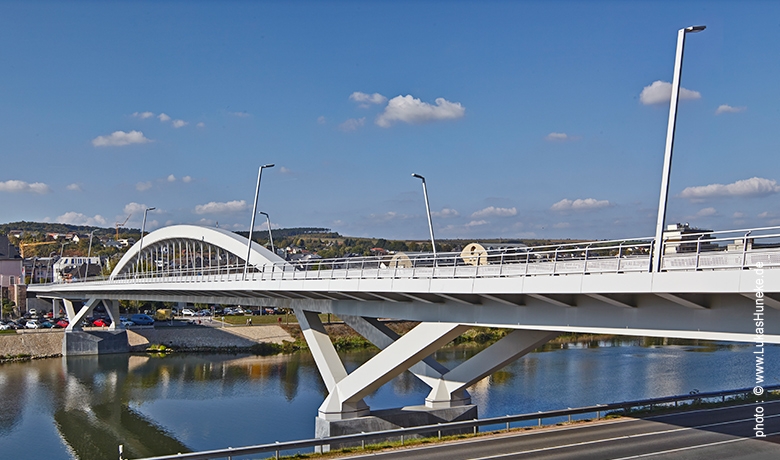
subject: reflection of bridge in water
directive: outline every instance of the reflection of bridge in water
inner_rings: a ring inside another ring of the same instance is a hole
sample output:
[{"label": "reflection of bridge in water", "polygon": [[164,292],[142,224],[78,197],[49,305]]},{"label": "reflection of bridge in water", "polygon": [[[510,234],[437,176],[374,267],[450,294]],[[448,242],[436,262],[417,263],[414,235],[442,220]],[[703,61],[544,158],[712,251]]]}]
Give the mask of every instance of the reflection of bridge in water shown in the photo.
[{"label": "reflection of bridge in water", "polygon": [[[220,229],[181,225],[153,231],[124,255],[109,278],[62,284],[29,286],[38,296],[62,299],[73,325],[65,336],[78,337],[78,324],[102,301],[117,325],[119,300],[175,301],[288,307],[294,310],[329,393],[319,410],[318,434],[337,434],[349,420],[371,413],[362,398],[407,369],[432,388],[425,402],[429,413],[441,420],[475,415],[466,388],[564,331],[656,337],[672,337],[750,342],[756,338],[756,309],[766,324],[761,341],[780,344],[780,227],[690,235],[664,240],[659,272],[652,270],[653,239],[646,238],[491,251],[468,247],[464,253],[308,261],[297,265],[287,262],[254,242],[246,263],[247,239]],[[357,369],[347,373],[316,313],[334,313],[383,351]],[[449,370],[430,355],[472,326],[509,328],[516,330],[459,366]],[[400,338],[377,318],[412,320],[421,323]]]}]

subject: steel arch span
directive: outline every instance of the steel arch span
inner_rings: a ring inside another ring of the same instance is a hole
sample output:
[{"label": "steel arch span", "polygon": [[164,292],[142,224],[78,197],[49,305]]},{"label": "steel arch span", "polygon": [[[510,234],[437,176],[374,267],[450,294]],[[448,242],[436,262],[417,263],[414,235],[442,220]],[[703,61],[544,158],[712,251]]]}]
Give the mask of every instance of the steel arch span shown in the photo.
[{"label": "steel arch span", "polygon": [[[247,239],[228,230],[194,225],[173,225],[156,230],[146,235],[129,249],[116,265],[110,276],[111,280],[133,273],[142,273],[146,276],[157,274],[164,276],[175,274],[180,275],[189,271],[201,273],[216,269],[232,271],[244,271],[247,247]],[[285,260],[259,244],[252,242],[248,265],[252,267],[285,264]]]}]

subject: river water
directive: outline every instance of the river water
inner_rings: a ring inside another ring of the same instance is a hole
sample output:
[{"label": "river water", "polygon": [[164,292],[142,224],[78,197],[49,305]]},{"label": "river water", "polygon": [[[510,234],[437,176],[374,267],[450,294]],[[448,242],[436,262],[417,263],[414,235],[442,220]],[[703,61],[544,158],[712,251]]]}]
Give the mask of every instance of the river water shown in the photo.
[{"label": "river water", "polygon": [[[0,365],[0,458],[57,459],[118,459],[117,445],[124,444],[126,458],[240,446],[314,437],[314,416],[327,393],[309,353],[269,357],[220,354],[180,354],[161,357],[144,355],[114,355],[53,359]],[[752,345],[704,342],[664,343],[660,338],[593,342],[566,346],[548,346],[526,356],[468,389],[481,417],[505,415],[655,397],[747,387],[754,385],[755,365]],[[372,409],[422,404],[428,388],[407,372],[365,399]],[[437,359],[449,368],[480,351],[479,347],[455,347],[438,352]],[[780,347],[766,349],[767,384],[779,384]],[[349,372],[371,357],[372,352],[354,352],[342,355]]]}]

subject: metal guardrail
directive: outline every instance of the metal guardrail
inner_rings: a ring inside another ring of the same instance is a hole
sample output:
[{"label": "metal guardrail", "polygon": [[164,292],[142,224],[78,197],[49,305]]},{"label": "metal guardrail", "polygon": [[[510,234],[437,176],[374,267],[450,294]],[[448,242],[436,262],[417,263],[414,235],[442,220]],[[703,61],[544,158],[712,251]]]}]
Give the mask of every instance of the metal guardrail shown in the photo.
[{"label": "metal guardrail", "polygon": [[[628,412],[634,408],[650,408],[651,412],[656,406],[687,401],[699,401],[718,398],[725,402],[727,396],[746,395],[753,395],[753,388],[739,389],[705,393],[691,392],[691,394],[607,404],[533,413],[445,423],[373,432],[313,439],[279,442],[261,445],[177,454],[146,458],[141,460],[173,460],[177,459],[200,460],[215,459],[254,454],[271,453],[278,459],[281,452],[326,446],[331,444],[360,443],[365,447],[365,442],[378,439],[401,438],[402,445],[406,437],[423,434],[437,433],[440,439],[443,431],[450,431],[472,429],[476,435],[478,427],[504,425],[507,432],[511,427],[511,423],[538,420],[539,427],[545,419],[568,417],[571,422],[571,415],[595,414],[598,420],[604,412],[620,410]],[[763,387],[765,391],[780,391],[780,385]],[[120,460],[122,460],[120,447]]]},{"label": "metal guardrail", "polygon": [[[145,254],[145,265],[152,270],[126,273],[104,278],[89,278],[88,282],[96,284],[122,284],[184,282],[213,282],[366,279],[442,279],[519,277],[545,275],[586,274],[636,272],[650,272],[653,237],[586,242],[530,247],[510,247],[467,253],[410,253],[392,256],[349,257],[283,262],[252,266],[246,271],[242,261],[228,264],[213,266],[210,251],[207,265],[203,242],[193,240],[192,248],[187,250],[187,265],[182,265],[181,260],[167,256],[168,267],[158,268],[153,255]],[[689,271],[756,268],[760,263],[765,268],[780,267],[780,227],[761,228],[695,233],[664,239],[663,271]],[[154,251],[156,246],[151,246],[145,251]]]}]

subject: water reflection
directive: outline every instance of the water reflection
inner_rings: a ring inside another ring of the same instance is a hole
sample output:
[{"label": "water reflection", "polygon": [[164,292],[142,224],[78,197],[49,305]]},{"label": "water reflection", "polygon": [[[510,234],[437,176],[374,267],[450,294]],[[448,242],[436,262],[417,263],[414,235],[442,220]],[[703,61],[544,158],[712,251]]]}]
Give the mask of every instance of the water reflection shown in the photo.
[{"label": "water reflection", "polygon": [[[0,366],[3,400],[0,406],[0,451],[4,458],[98,459],[118,457],[117,446],[122,443],[129,458],[312,437],[315,415],[327,392],[310,355],[302,353],[272,357],[185,354],[165,356],[111,355],[42,360]],[[695,388],[704,391],[749,386],[753,370],[751,345],[656,339],[600,340],[568,345],[548,344],[469,388],[482,417],[685,393]],[[375,409],[421,404],[430,389],[407,372],[367,397],[366,402]],[[482,350],[478,347],[460,347],[441,350],[435,358],[451,368]],[[363,351],[344,355],[345,366],[350,372],[372,357],[373,352]],[[765,356],[768,370],[780,364],[777,347],[768,347]]]}]

